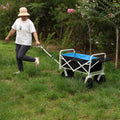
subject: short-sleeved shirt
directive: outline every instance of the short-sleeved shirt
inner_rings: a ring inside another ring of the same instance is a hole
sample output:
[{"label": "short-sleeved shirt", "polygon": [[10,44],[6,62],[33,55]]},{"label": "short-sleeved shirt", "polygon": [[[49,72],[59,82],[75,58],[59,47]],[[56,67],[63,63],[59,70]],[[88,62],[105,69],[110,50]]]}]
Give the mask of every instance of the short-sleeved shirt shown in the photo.
[{"label": "short-sleeved shirt", "polygon": [[31,46],[32,42],[32,33],[35,32],[36,32],[35,26],[34,26],[33,22],[29,19],[25,20],[27,21],[22,21],[21,18],[20,18],[16,19],[16,20],[12,26],[12,29],[16,30],[16,38],[15,43],[17,44]]}]

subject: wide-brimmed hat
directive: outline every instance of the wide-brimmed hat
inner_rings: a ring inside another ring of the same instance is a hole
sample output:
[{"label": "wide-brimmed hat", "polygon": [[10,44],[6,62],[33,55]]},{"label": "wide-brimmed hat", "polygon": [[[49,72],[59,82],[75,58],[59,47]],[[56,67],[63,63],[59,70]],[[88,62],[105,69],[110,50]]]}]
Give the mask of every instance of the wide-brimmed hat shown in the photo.
[{"label": "wide-brimmed hat", "polygon": [[19,12],[18,16],[29,16],[31,15],[27,12],[27,8],[23,7],[22,6],[19,10]]}]

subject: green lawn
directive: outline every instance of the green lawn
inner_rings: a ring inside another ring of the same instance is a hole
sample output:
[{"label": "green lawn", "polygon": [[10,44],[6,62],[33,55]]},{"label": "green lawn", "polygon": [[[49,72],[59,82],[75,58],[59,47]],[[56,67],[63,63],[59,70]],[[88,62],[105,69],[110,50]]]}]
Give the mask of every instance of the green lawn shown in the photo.
[{"label": "green lawn", "polygon": [[[39,56],[40,60],[40,65],[37,70],[34,63],[24,62],[24,67],[25,71],[17,75],[13,73],[17,71],[17,67],[15,57],[15,46],[13,42],[7,43],[3,41],[0,41],[0,120],[120,120],[120,69],[114,70],[114,64],[110,62],[107,62],[105,72],[106,82],[100,85],[94,82],[94,87],[91,89],[87,89],[84,84],[82,80],[82,75],[76,72],[74,78],[65,78],[61,77],[62,70],[59,70],[57,62],[56,63],[39,48],[35,48],[33,47],[29,50],[27,54],[31,56]],[[58,59],[59,51],[52,52],[50,53]]]}]

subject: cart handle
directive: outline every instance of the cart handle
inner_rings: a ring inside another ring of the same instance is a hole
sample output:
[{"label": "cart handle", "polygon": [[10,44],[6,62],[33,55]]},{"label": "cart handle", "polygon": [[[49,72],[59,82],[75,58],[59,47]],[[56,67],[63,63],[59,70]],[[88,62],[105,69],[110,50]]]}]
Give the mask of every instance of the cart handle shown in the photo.
[{"label": "cart handle", "polygon": [[40,48],[50,57],[58,64],[59,64],[59,61],[54,58],[45,48],[44,49],[42,45],[37,45],[39,44],[35,45]]}]

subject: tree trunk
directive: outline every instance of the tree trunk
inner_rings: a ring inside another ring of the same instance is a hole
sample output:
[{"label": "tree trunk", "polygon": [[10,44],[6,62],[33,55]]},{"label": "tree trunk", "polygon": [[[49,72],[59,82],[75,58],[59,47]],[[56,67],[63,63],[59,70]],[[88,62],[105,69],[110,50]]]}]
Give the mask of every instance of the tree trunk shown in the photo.
[{"label": "tree trunk", "polygon": [[118,54],[119,50],[118,52],[119,48],[119,29],[118,25],[115,26],[116,34],[116,54],[115,65],[115,69],[117,69],[118,65]]}]

